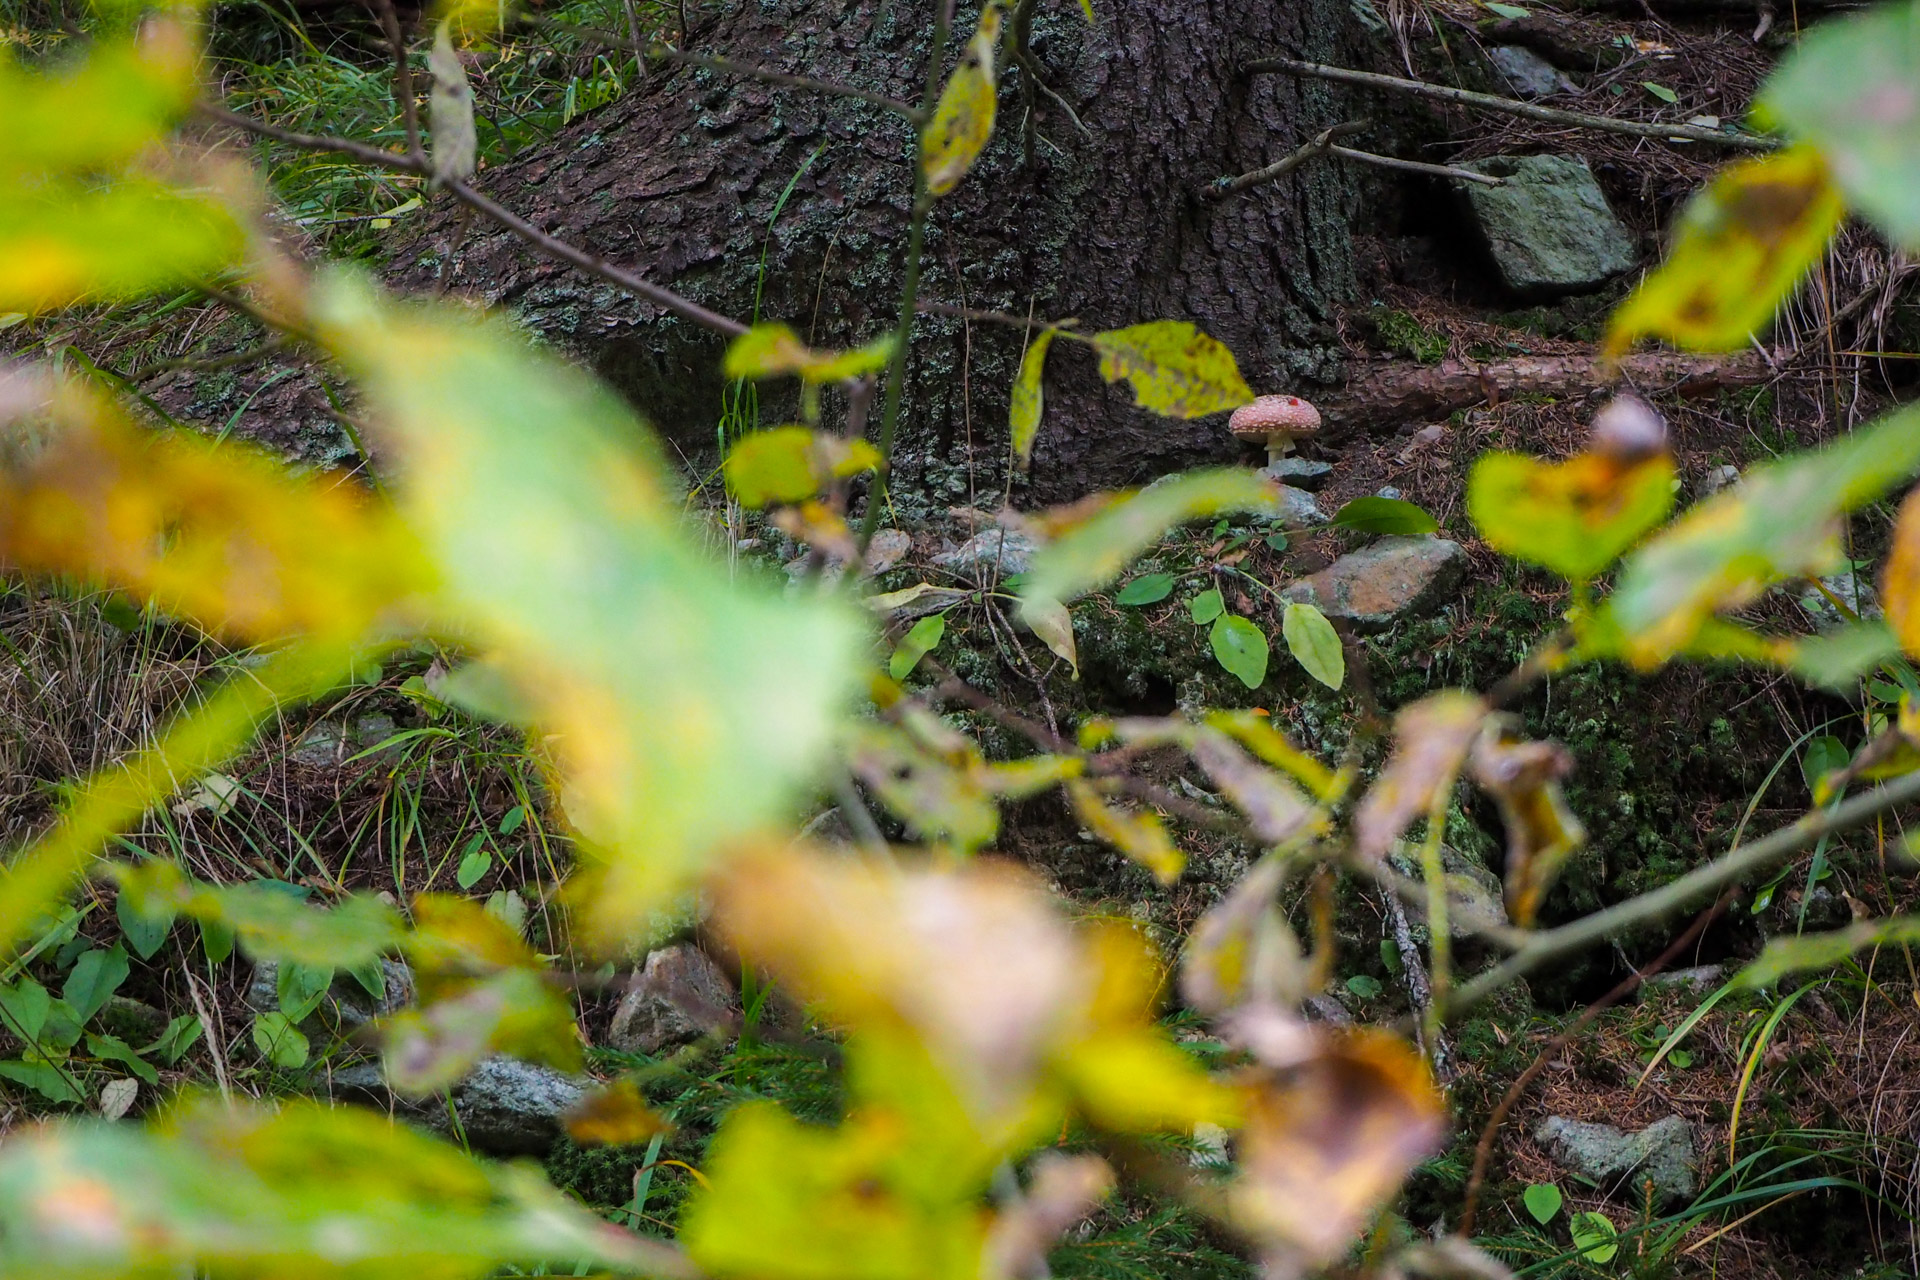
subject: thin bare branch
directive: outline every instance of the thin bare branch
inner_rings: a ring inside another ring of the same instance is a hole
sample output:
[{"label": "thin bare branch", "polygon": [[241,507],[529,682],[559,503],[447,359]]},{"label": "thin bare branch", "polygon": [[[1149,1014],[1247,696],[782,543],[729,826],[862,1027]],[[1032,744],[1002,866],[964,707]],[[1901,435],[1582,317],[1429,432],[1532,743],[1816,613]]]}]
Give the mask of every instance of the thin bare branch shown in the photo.
[{"label": "thin bare branch", "polygon": [[1664,140],[1688,140],[1753,151],[1772,151],[1781,145],[1775,139],[1736,134],[1689,124],[1664,124],[1625,120],[1540,106],[1500,96],[1431,84],[1426,82],[1276,56],[1254,60],[1242,67],[1245,74],[1279,72],[1406,93],[1561,125]]},{"label": "thin bare branch", "polygon": [[1349,136],[1365,129],[1370,122],[1365,120],[1355,120],[1334,125],[1320,133],[1278,162],[1235,177],[1217,179],[1202,191],[1206,198],[1218,201],[1250,188],[1283,177],[1310,159],[1327,151],[1337,138]]},{"label": "thin bare branch", "polygon": [[1505,179],[1454,166],[1434,164],[1391,157],[1335,145],[1327,148],[1328,153],[1337,157],[1374,166],[1469,182],[1479,185],[1494,186],[1504,185]]}]

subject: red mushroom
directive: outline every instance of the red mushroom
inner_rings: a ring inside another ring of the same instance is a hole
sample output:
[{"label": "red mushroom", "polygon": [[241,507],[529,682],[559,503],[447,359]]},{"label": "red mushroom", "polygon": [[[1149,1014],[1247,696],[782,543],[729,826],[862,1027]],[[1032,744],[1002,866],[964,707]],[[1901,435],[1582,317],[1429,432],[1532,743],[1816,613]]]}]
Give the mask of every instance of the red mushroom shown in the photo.
[{"label": "red mushroom", "polygon": [[1269,466],[1290,454],[1297,439],[1318,434],[1321,426],[1321,416],[1312,404],[1300,397],[1288,395],[1269,395],[1260,397],[1234,411],[1229,422],[1229,429],[1237,439],[1263,443],[1267,446]]}]

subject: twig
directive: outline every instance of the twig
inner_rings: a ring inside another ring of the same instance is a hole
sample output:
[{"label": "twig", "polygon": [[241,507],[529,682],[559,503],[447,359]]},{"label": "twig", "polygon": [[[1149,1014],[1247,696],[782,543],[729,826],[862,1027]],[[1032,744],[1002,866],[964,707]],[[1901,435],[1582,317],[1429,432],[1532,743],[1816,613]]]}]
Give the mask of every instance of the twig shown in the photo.
[{"label": "twig", "polygon": [[1494,186],[1504,185],[1506,179],[1458,167],[1395,158],[1335,145],[1327,148],[1329,154],[1341,158],[1380,167],[1475,183],[1479,185]]},{"label": "twig", "polygon": [[1355,120],[1334,125],[1320,133],[1278,162],[1232,178],[1219,178],[1202,191],[1206,198],[1218,201],[1257,185],[1282,177],[1310,159],[1328,150],[1337,138],[1352,135],[1365,129],[1370,122],[1365,120]]},{"label": "twig", "polygon": [[421,138],[412,79],[404,37],[393,0],[379,0],[378,9],[382,28],[391,47],[394,61],[394,95],[402,114],[409,156],[424,164],[425,159]]},{"label": "twig", "polygon": [[1474,1224],[1478,1202],[1495,1142],[1508,1114],[1536,1077],[1564,1050],[1568,1043],[1608,1008],[1620,1001],[1676,959],[1728,905],[1732,894],[1728,891],[1696,920],[1650,964],[1631,973],[1610,991],[1587,1007],[1577,1019],[1554,1038],[1513,1083],[1487,1120],[1477,1143],[1457,1235],[1469,1237]]},{"label": "twig", "polygon": [[1912,774],[1808,816],[1759,840],[1738,848],[1660,888],[1539,935],[1498,966],[1460,987],[1445,1009],[1448,1017],[1468,1008],[1541,965],[1592,944],[1621,929],[1654,920],[1786,860],[1820,838],[1854,828],[1899,805],[1920,799],[1920,774]]},{"label": "twig", "polygon": [[202,999],[199,978],[189,970],[186,974],[191,1002],[202,1022],[217,1085],[223,1101],[231,1102],[231,1093],[224,1058],[224,1030],[222,1025],[209,1009],[209,1003]]},{"label": "twig", "polygon": [[917,305],[919,312],[978,322],[995,323],[1026,330],[1035,328],[1069,330],[1076,328],[1080,322],[1074,317],[1056,321],[1035,321],[1031,318],[998,311],[977,310],[930,300],[920,300]]},{"label": "twig", "polygon": [[1436,1078],[1444,1083],[1450,1077],[1447,1048],[1433,1012],[1438,1007],[1410,927],[1410,922],[1397,896],[1387,893],[1384,897],[1394,940],[1401,962],[1401,978],[1416,1013],[1421,1015],[1417,1032]]},{"label": "twig", "polygon": [[[735,338],[747,332],[747,326],[600,259],[546,233],[459,180],[447,180],[442,186],[463,204],[503,226],[544,253],[640,297],[687,321]],[[349,139],[296,133],[203,102],[197,110],[208,119],[298,148],[348,155],[371,164],[426,177],[430,168],[424,160],[401,155]]]},{"label": "twig", "polygon": [[914,124],[922,123],[927,116],[921,109],[884,94],[830,81],[790,74],[716,57],[685,52],[664,44],[654,44],[648,50],[650,57],[678,64],[695,66],[721,73],[788,87],[798,88],[864,101],[900,115]]},{"label": "twig", "polygon": [[1683,139],[1754,151],[1771,151],[1780,147],[1778,140],[1735,134],[1688,124],[1667,125],[1625,120],[1540,106],[1504,97],[1380,74],[1275,56],[1253,60],[1243,67],[1244,74],[1279,72],[1408,93],[1556,124],[1665,140]]},{"label": "twig", "polygon": [[128,375],[129,381],[140,383],[169,372],[188,371],[201,372],[214,371],[248,364],[283,350],[289,344],[285,337],[277,337],[257,346],[241,351],[210,357],[169,359],[155,362]]}]

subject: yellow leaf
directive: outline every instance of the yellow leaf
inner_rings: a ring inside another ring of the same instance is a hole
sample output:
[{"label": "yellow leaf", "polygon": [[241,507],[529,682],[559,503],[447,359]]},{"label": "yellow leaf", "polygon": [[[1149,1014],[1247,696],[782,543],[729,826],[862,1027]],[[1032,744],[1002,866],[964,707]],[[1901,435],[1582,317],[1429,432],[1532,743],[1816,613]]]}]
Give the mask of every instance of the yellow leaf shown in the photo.
[{"label": "yellow leaf", "polygon": [[1915,488],[1903,501],[1893,530],[1890,547],[1882,570],[1881,591],[1886,617],[1899,640],[1901,648],[1911,656],[1920,656],[1920,488]]},{"label": "yellow leaf", "polygon": [[799,503],[817,495],[834,480],[876,467],[880,460],[877,450],[865,440],[851,440],[799,426],[786,426],[747,434],[729,452],[723,466],[729,487],[744,506],[757,509],[773,503]]},{"label": "yellow leaf", "polygon": [[1240,1142],[1242,1174],[1229,1191],[1230,1220],[1260,1244],[1268,1265],[1279,1275],[1336,1262],[1417,1164],[1437,1149],[1445,1133],[1446,1110],[1418,1055],[1399,1038],[1381,1031],[1365,1031],[1331,1040],[1320,1054],[1277,1078],[1254,1096]]},{"label": "yellow leaf", "polygon": [[821,352],[808,347],[789,326],[774,322],[758,323],[730,344],[723,363],[723,371],[729,379],[746,378],[759,379],[791,375],[815,385],[835,382],[877,371],[887,365],[894,352],[894,335],[888,334],[854,350],[843,352]]},{"label": "yellow leaf", "polygon": [[1044,401],[1043,382],[1044,365],[1048,351],[1059,330],[1048,328],[1034,338],[1025,351],[1011,394],[1010,413],[1011,443],[1017,467],[1024,474],[1029,468],[1032,450],[1042,418]]},{"label": "yellow leaf", "polygon": [[1393,753],[1356,811],[1353,825],[1355,854],[1366,860],[1383,859],[1410,823],[1429,812],[1443,788],[1451,788],[1490,711],[1481,698],[1458,690],[1444,690],[1402,708],[1395,716]]},{"label": "yellow leaf", "polygon": [[1505,866],[1506,900],[1510,917],[1522,927],[1529,927],[1565,860],[1585,842],[1585,831],[1566,805],[1559,783],[1572,770],[1572,757],[1556,742],[1520,742],[1502,734],[1481,736],[1472,753],[1473,780],[1496,799],[1507,834],[1508,845]]},{"label": "yellow leaf", "polygon": [[1078,680],[1077,647],[1070,612],[1065,604],[1049,600],[1027,601],[1020,611],[1020,617],[1055,655],[1069,663],[1074,679]]},{"label": "yellow leaf", "polygon": [[1296,937],[1278,907],[1277,896],[1287,874],[1287,863],[1278,857],[1264,859],[1201,917],[1191,933],[1182,960],[1181,991],[1190,1006],[1215,1016],[1247,1006],[1292,1008],[1309,994],[1309,968]]},{"label": "yellow leaf", "polygon": [[0,200],[0,308],[37,313],[81,302],[132,297],[160,287],[212,277],[237,261],[245,249],[244,233],[225,207],[213,199],[144,180],[128,180],[101,185],[54,179],[7,191]]},{"label": "yellow leaf", "polygon": [[565,1114],[563,1119],[568,1135],[580,1145],[627,1145],[646,1140],[669,1129],[663,1118],[646,1106],[637,1087],[631,1080],[621,1079],[590,1093]]},{"label": "yellow leaf", "polygon": [[1237,1091],[1215,1081],[1189,1056],[1159,1034],[1142,1026],[1100,1033],[1072,1042],[1061,1058],[1059,1068],[1079,1108],[1095,1126],[1116,1133],[1190,1132],[1197,1123],[1236,1127],[1244,1117],[1244,1101]]},{"label": "yellow leaf", "polygon": [[130,424],[106,398],[73,384],[52,387],[48,408],[57,433],[39,452],[0,474],[0,561],[18,571],[69,575],[121,588],[221,633],[257,641],[304,633],[349,642],[420,617],[433,579],[416,542],[388,509],[350,480],[295,479],[281,463],[249,447],[215,443],[183,431],[159,436]]},{"label": "yellow leaf", "polygon": [[[0,50],[0,176],[35,172],[96,172],[120,168],[160,139],[171,125],[192,109],[196,91],[196,36],[188,25],[167,17],[148,23],[140,39],[101,40],[86,57],[45,72],[28,71]],[[20,191],[9,191],[8,202],[21,197]]]},{"label": "yellow leaf", "polygon": [[1667,259],[1614,314],[1603,352],[1617,358],[1643,336],[1658,336],[1689,350],[1736,350],[1746,346],[1825,248],[1844,216],[1844,205],[1819,151],[1805,145],[1727,167],[1683,211],[1675,244]]},{"label": "yellow leaf", "polygon": [[432,82],[429,104],[433,178],[438,182],[463,181],[474,174],[478,143],[472,90],[463,64],[451,40],[451,21],[440,22],[427,60]]},{"label": "yellow leaf", "polygon": [[1065,783],[1066,792],[1078,817],[1096,837],[1111,845],[1153,874],[1162,884],[1170,884],[1178,877],[1185,864],[1185,856],[1169,837],[1157,815],[1150,812],[1135,813],[1118,810],[1106,804],[1091,784],[1075,777]]},{"label": "yellow leaf", "polygon": [[994,126],[997,91],[995,61],[1003,15],[1000,0],[989,0],[982,10],[978,26],[941,93],[932,117],[922,133],[920,166],[928,191],[936,198],[950,193],[963,179],[990,138]]},{"label": "yellow leaf", "polygon": [[1240,407],[1254,398],[1229,349],[1188,322],[1160,320],[1093,334],[1090,341],[1100,355],[1100,372],[1110,383],[1125,379],[1132,385],[1137,405],[1164,416],[1189,419]]}]

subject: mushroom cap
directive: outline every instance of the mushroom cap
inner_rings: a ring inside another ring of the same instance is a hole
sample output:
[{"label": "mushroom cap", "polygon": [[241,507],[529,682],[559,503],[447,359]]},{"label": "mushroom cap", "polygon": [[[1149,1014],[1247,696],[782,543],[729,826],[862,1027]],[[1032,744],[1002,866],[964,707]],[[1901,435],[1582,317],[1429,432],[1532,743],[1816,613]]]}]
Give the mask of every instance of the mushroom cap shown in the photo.
[{"label": "mushroom cap", "polygon": [[1311,403],[1299,397],[1290,395],[1268,395],[1259,397],[1235,410],[1229,421],[1229,431],[1238,438],[1252,440],[1265,440],[1277,433],[1297,437],[1317,434],[1321,425],[1321,415]]}]

